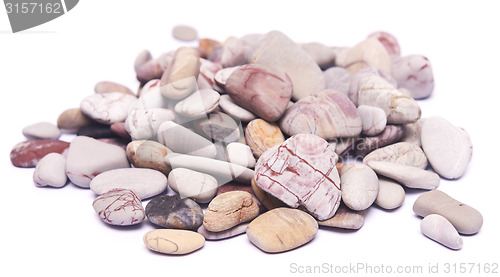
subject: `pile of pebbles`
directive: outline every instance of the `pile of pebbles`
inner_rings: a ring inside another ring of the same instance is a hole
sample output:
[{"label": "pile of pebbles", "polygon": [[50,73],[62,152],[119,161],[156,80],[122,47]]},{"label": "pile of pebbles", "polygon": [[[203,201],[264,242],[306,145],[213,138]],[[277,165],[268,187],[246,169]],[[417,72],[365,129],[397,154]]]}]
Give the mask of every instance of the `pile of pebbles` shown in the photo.
[{"label": "pile of pebbles", "polygon": [[[79,107],[62,111],[56,125],[41,121],[22,130],[28,140],[15,145],[10,156],[13,165],[19,167],[35,167],[33,178],[36,186],[64,187],[69,181],[79,187],[91,189],[97,196],[92,205],[104,223],[119,226],[139,224],[147,219],[159,228],[144,234],[144,243],[150,250],[170,254],[186,254],[201,248],[207,240],[221,240],[245,233],[250,241],[264,252],[273,253],[287,251],[305,244],[314,238],[320,226],[358,230],[363,226],[366,212],[374,204],[386,210],[398,209],[405,200],[405,187],[423,190],[413,206],[414,213],[422,217],[421,228],[423,234],[451,249],[460,249],[463,243],[460,234],[476,234],[482,226],[483,218],[477,210],[454,199],[438,189],[441,178],[458,179],[465,173],[472,156],[472,143],[466,131],[439,117],[421,118],[421,110],[417,100],[429,97],[433,93],[434,81],[430,61],[422,55],[401,56],[399,44],[395,37],[385,32],[375,32],[353,47],[332,47],[317,43],[298,44],[277,30],[264,34],[251,34],[239,38],[231,37],[222,43],[212,39],[199,39],[199,47],[181,47],[155,58],[146,50],[138,54],[134,64],[139,86],[137,93],[118,83],[103,81],[96,84],[95,93],[83,99]],[[174,35],[180,39],[194,40],[198,34],[186,26],[174,29]],[[62,132],[76,135],[70,142],[59,140]]]}]

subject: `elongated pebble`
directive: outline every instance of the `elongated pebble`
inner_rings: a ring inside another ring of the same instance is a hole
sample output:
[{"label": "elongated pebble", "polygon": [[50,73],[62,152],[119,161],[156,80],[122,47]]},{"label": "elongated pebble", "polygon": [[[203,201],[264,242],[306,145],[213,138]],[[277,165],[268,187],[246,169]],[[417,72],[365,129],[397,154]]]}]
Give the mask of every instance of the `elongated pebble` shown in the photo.
[{"label": "elongated pebble", "polygon": [[65,157],[61,154],[57,153],[49,153],[40,160],[37,164],[33,175],[33,179],[36,185],[40,187],[50,186],[51,187],[63,187],[67,182],[66,169],[66,161]]},{"label": "elongated pebble", "polygon": [[171,167],[166,164],[164,159],[167,154],[173,152],[160,143],[154,141],[146,140],[136,140],[131,142],[127,145],[126,150],[127,156],[132,165],[137,168],[148,168],[156,170],[162,172],[166,177],[170,173]]},{"label": "elongated pebble", "polygon": [[193,231],[186,230],[164,229],[156,229],[151,231],[150,231],[144,235],[143,240],[145,244],[150,250],[161,253],[167,254],[178,255],[187,254],[195,251],[201,248],[205,244],[205,239],[202,235],[197,233]]},{"label": "elongated pebble", "polygon": [[439,185],[440,181],[440,177],[436,173],[429,171],[416,167],[400,164],[389,162],[370,161],[368,164],[376,173],[395,180],[409,188],[414,188],[431,190],[436,189]]},{"label": "elongated pebble", "polygon": [[333,217],[332,218],[317,222],[321,226],[333,227],[338,228],[356,230],[360,229],[364,225],[364,221],[366,216],[366,210],[358,211],[354,211],[348,208],[344,205],[341,205]]},{"label": "elongated pebble", "polygon": [[401,206],[405,199],[405,190],[400,184],[393,180],[383,177],[379,177],[379,190],[376,199],[374,203],[378,206],[384,209],[389,210],[395,209]]},{"label": "elongated pebble", "polygon": [[49,139],[47,140],[30,140],[19,143],[15,145],[12,149],[10,153],[10,159],[13,165],[17,167],[29,168],[30,167],[35,167],[39,161],[41,159],[46,155],[53,152],[58,153],[62,153],[71,145],[67,142],[55,139]]},{"label": "elongated pebble", "polygon": [[428,163],[427,158],[425,154],[419,146],[406,142],[400,142],[398,143],[392,144],[375,150],[370,153],[363,159],[363,163],[367,164],[372,161],[384,161],[396,163],[411,166],[417,167],[422,169],[426,168]]},{"label": "elongated pebble", "polygon": [[455,250],[461,249],[463,245],[463,241],[458,232],[448,220],[442,216],[437,214],[431,214],[423,218],[420,225],[422,233],[431,239],[445,246]]},{"label": "elongated pebble", "polygon": [[243,122],[248,122],[256,118],[257,116],[251,112],[239,106],[235,103],[234,102],[229,95],[221,95],[219,104],[221,109],[226,113],[233,117],[234,117],[238,119]]},{"label": "elongated pebble", "polygon": [[49,122],[40,122],[27,126],[23,128],[22,132],[25,137],[29,139],[57,139],[61,134],[61,132],[59,128],[55,125]]},{"label": "elongated pebble", "polygon": [[206,240],[221,240],[237,236],[245,233],[249,223],[247,222],[235,226],[229,229],[223,231],[215,232],[208,231],[203,225],[198,228],[197,232],[204,236]]},{"label": "elongated pebble", "polygon": [[399,125],[387,125],[381,133],[375,136],[370,136],[364,137],[359,139],[357,144],[355,148],[355,151],[358,156],[364,156],[378,148],[393,144],[397,142],[402,138],[403,134],[403,127]]}]

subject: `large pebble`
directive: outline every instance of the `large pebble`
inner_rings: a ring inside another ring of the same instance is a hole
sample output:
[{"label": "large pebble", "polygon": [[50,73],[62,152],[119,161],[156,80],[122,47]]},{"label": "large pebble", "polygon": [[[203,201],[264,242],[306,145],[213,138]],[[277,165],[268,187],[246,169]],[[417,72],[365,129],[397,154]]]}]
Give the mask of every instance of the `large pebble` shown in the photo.
[{"label": "large pebble", "polygon": [[258,186],[267,192],[276,197],[291,207],[296,208],[300,206],[308,211],[314,216],[320,220],[328,219],[334,215],[340,203],[341,194],[340,187],[340,179],[336,167],[338,157],[334,150],[324,139],[312,134],[299,134],[291,137],[281,144],[276,146],[265,152],[259,159],[255,167],[255,180]]},{"label": "large pebble", "polygon": [[293,92],[292,96],[294,100],[298,100],[312,94],[316,93],[325,89],[325,80],[322,72],[320,68],[311,56],[306,52],[297,44],[284,34],[278,31],[272,31],[262,36],[253,45],[249,53],[249,63],[267,64],[275,66],[287,73],[291,80],[293,85]]},{"label": "large pebble", "polygon": [[223,231],[215,232],[208,231],[203,225],[198,228],[197,232],[205,237],[206,240],[221,240],[229,238],[240,235],[245,233],[249,223],[243,223]]},{"label": "large pebble", "polygon": [[125,120],[128,114],[129,108],[138,100],[135,96],[118,92],[109,92],[111,93],[100,94],[96,94],[89,96],[82,100],[80,107],[81,111],[86,115],[96,121],[105,124],[111,124],[116,122],[120,122]]},{"label": "large pebble", "polygon": [[80,108],[72,108],[64,111],[60,114],[57,120],[57,124],[58,128],[62,129],[69,132],[73,132],[77,130],[82,127],[89,125],[94,122],[89,118],[82,112]]},{"label": "large pebble", "polygon": [[399,125],[388,125],[381,133],[375,136],[369,136],[361,138],[358,142],[356,146],[356,151],[355,151],[358,156],[364,156],[378,148],[393,144],[397,142],[402,138],[403,134],[403,127]]},{"label": "large pebble", "polygon": [[102,93],[119,92],[131,95],[136,95],[129,88],[121,84],[115,82],[107,81],[102,81],[100,82],[99,82],[95,85],[94,90],[97,93]]},{"label": "large pebble", "polygon": [[340,66],[345,68],[354,75],[360,70],[366,67],[374,67],[382,70],[391,75],[391,59],[385,47],[378,39],[371,37],[359,43],[353,47],[344,51],[340,52],[337,56],[335,61],[337,66]]},{"label": "large pebble", "polygon": [[253,119],[247,126],[245,130],[245,139],[246,143],[251,149],[254,156],[258,158],[267,150],[273,147],[273,146],[281,144],[285,140],[283,135],[279,127],[274,123],[270,123],[262,119]]},{"label": "large pebble", "polygon": [[104,172],[96,176],[90,183],[90,189],[95,193],[99,195],[113,189],[127,189],[131,190],[142,200],[159,194],[165,191],[167,187],[167,177],[159,171],[146,168],[118,168],[120,169],[115,169]]},{"label": "large pebble", "polygon": [[379,190],[376,199],[374,203],[380,207],[384,209],[390,210],[395,209],[401,206],[405,199],[405,191],[403,187],[398,183],[392,180],[383,177],[379,177]]},{"label": "large pebble", "polygon": [[226,148],[226,157],[228,162],[235,163],[241,165],[245,167],[252,168],[256,165],[256,161],[252,153],[251,149],[248,145],[236,142],[235,142],[228,144]]},{"label": "large pebble", "polygon": [[428,97],[432,94],[434,87],[434,80],[432,68],[429,60],[425,56],[419,55],[408,55],[410,56],[399,57],[392,59],[392,73],[397,82],[399,88],[403,88],[408,90],[413,98],[420,99]]},{"label": "large pebble", "polygon": [[428,163],[427,158],[425,154],[419,146],[406,142],[400,142],[398,143],[392,144],[375,150],[370,153],[363,159],[363,163],[367,164],[372,161],[384,161],[396,163],[411,166],[417,167],[422,169],[426,168]]},{"label": "large pebble", "polygon": [[483,224],[483,218],[480,212],[470,206],[458,201],[441,191],[437,190],[433,190],[420,195],[415,202],[413,206],[413,210],[418,216],[425,217],[431,214],[438,214],[446,218],[456,229],[460,234],[475,234],[480,230]]},{"label": "large pebble", "polygon": [[197,89],[197,78],[199,74],[201,62],[197,51],[192,48],[184,46],[180,46],[176,51],[171,65],[163,74],[161,80],[161,91],[162,95],[170,99],[179,100],[186,97]]},{"label": "large pebble", "polygon": [[218,185],[217,180],[213,176],[188,169],[182,168],[174,168],[168,176],[168,183],[170,188],[177,193],[183,198],[188,197],[200,203],[207,203],[211,201],[215,196],[217,192]]},{"label": "large pebble", "polygon": [[358,108],[358,113],[361,119],[362,125],[362,135],[372,136],[380,134],[385,128],[387,123],[387,117],[384,111],[377,107],[370,106],[364,105],[360,105]]},{"label": "large pebble", "polygon": [[174,152],[210,158],[215,158],[216,154],[216,148],[213,143],[187,128],[172,121],[165,121],[158,127],[158,141]]},{"label": "large pebble", "polygon": [[276,208],[261,215],[252,221],[247,228],[246,234],[251,242],[260,249],[266,252],[275,253],[282,252],[293,249],[305,244],[310,241],[316,236],[318,229],[318,223],[312,216],[298,209],[284,208]]},{"label": "large pebble", "polygon": [[437,214],[431,214],[423,218],[420,226],[423,234],[432,239],[452,249],[456,250],[461,249],[463,245],[463,241],[458,232],[448,220],[442,216]]},{"label": "large pebble", "polygon": [[61,154],[57,153],[49,153],[40,160],[37,164],[33,175],[33,179],[36,185],[42,187],[48,186],[53,187],[63,187],[67,183],[66,168],[66,161],[65,157]]},{"label": "large pebble", "polygon": [[356,108],[346,95],[340,92],[332,90],[326,90],[321,92],[301,99],[286,110],[279,123],[281,130],[287,134],[292,135],[304,133],[315,134],[325,139],[329,139],[343,137],[351,137],[359,135],[362,130],[362,123]]},{"label": "large pebble", "polygon": [[241,124],[226,114],[221,112],[214,112],[207,115],[206,118],[195,121],[193,124],[197,132],[203,135],[208,138],[218,141],[229,143],[239,141],[242,131],[243,133]]},{"label": "large pebble", "polygon": [[404,124],[416,122],[421,116],[421,110],[417,102],[408,95],[397,89],[380,76],[371,74],[363,76],[359,81],[358,102],[359,105],[366,105],[378,107],[384,110],[387,116],[387,122],[390,124]]},{"label": "large pebble", "polygon": [[49,122],[40,122],[27,126],[23,128],[22,132],[25,137],[29,139],[57,139],[61,134],[61,132],[58,127],[53,124]]},{"label": "large pebble", "polygon": [[126,189],[113,189],[99,196],[94,200],[93,205],[94,210],[96,211],[103,222],[113,225],[124,226],[134,225],[142,222],[145,217],[145,212],[143,207],[141,201],[133,191]]},{"label": "large pebble", "polygon": [[226,113],[235,118],[238,119],[243,122],[248,122],[256,118],[257,116],[251,112],[237,105],[232,98],[228,95],[222,95],[220,98],[219,104],[221,109]]},{"label": "large pebble", "polygon": [[[80,187],[89,188],[91,181],[98,175],[106,171],[119,168],[129,168],[130,166],[125,150],[118,146],[99,141],[90,137],[80,136],[76,136],[71,142],[66,159],[66,173],[71,182]],[[104,193],[105,191],[100,192]]]},{"label": "large pebble", "polygon": [[175,105],[175,112],[188,117],[206,117],[206,115],[218,108],[218,104],[220,99],[220,94],[211,88],[207,88],[195,92],[181,101]]},{"label": "large pebble", "polygon": [[265,208],[266,209],[261,209],[263,210],[268,209],[266,210],[271,210],[275,208],[282,207],[287,207],[289,206],[279,199],[275,197],[258,186],[255,181],[255,178],[252,178],[251,183],[251,187],[250,187],[254,195]]},{"label": "large pebble", "polygon": [[203,212],[200,206],[196,202],[189,198],[182,198],[178,195],[161,195],[152,199],[146,206],[145,212],[149,220],[155,224],[167,228],[184,229],[197,230],[203,222]]},{"label": "large pebble", "polygon": [[131,106],[130,110],[140,109],[145,110],[157,108],[163,108],[168,107],[172,100],[170,100],[161,94],[160,81],[159,79],[153,79],[146,83],[141,89],[140,96],[136,102]]},{"label": "large pebble", "polygon": [[370,207],[374,202],[376,200],[379,188],[379,184],[377,174],[369,167],[360,163],[354,163],[343,166],[340,172],[342,202],[348,207],[353,210],[358,211],[364,210]]},{"label": "large pebble", "polygon": [[174,112],[168,109],[158,108],[152,108],[150,109],[135,109],[130,112],[127,117],[125,121],[125,128],[134,140],[141,140],[155,138],[159,127],[163,122],[176,119]]},{"label": "large pebble", "polygon": [[323,226],[332,227],[345,229],[356,230],[360,229],[364,224],[366,214],[366,210],[359,211],[355,211],[351,210],[344,205],[340,205],[339,209],[337,211],[334,216],[329,219],[322,221],[318,221],[319,226]]},{"label": "large pebble", "polygon": [[190,253],[195,251],[203,247],[205,240],[203,236],[193,231],[186,230],[164,229],[156,229],[151,231],[150,231],[144,235],[143,240],[145,244],[150,250],[161,253],[175,255],[181,255]]},{"label": "large pebble", "polygon": [[161,144],[157,142],[148,140],[136,140],[128,143],[126,150],[127,156],[132,165],[137,168],[148,168],[156,170],[162,172],[166,177],[170,172],[172,168],[165,163],[165,156],[171,152],[168,148]]},{"label": "large pebble", "polygon": [[263,119],[272,122],[278,120],[283,114],[292,95],[293,87],[291,80],[285,72],[279,68],[272,65],[264,64],[247,64],[235,70],[228,79],[225,87],[226,91],[231,97],[236,104],[254,113]]},{"label": "large pebble", "polygon": [[249,221],[258,216],[259,212],[259,208],[256,202],[254,202],[251,194],[244,191],[229,191],[221,194],[215,197],[209,204],[205,212],[203,221],[203,225],[208,231],[217,232],[227,230],[241,223]]},{"label": "large pebble", "polygon": [[389,162],[372,161],[368,162],[368,166],[372,168],[376,173],[395,180],[407,187],[412,188],[432,190],[438,188],[440,181],[440,177],[436,173],[422,169],[417,167],[401,164]]},{"label": "large pebble", "polygon": [[67,142],[55,139],[49,139],[47,140],[30,140],[19,143],[15,145],[12,149],[10,153],[10,159],[13,165],[17,167],[29,168],[30,167],[35,167],[39,161],[42,158],[49,153],[62,153],[71,145]]},{"label": "large pebble", "polygon": [[467,132],[463,129],[455,126],[441,117],[426,118],[422,125],[421,136],[422,147],[433,169],[442,177],[450,179],[455,179],[460,177],[465,173],[472,156],[473,148],[471,140]]}]

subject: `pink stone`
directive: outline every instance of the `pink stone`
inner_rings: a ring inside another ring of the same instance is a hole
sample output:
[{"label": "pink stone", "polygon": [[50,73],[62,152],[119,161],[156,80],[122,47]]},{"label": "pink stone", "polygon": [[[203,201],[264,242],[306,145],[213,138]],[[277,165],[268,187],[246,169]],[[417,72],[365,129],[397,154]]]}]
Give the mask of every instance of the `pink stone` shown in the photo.
[{"label": "pink stone", "polygon": [[53,139],[44,139],[40,140],[30,140],[19,143],[13,147],[11,151],[10,156],[11,161],[14,166],[19,167],[27,168],[36,166],[39,160],[49,153],[61,153],[69,147],[69,143],[64,141]]},{"label": "pink stone", "polygon": [[372,33],[367,37],[370,38],[375,38],[379,40],[385,48],[386,49],[389,56],[394,57],[400,56],[401,53],[400,46],[396,38],[396,37],[389,33],[382,31],[378,31],[373,33]]},{"label": "pink stone", "polygon": [[399,57],[392,60],[393,75],[399,89],[403,88],[408,90],[413,98],[418,99],[422,99],[428,97],[432,94],[434,87],[434,81],[432,68],[429,60],[425,56],[419,55],[408,55],[410,56]]},{"label": "pink stone", "polygon": [[255,181],[260,188],[294,208],[301,207],[308,211],[319,220],[324,220],[333,216],[339,206],[341,197],[340,180],[336,165],[338,157],[333,148],[323,139],[313,134],[299,134],[291,137],[283,143],[268,150],[259,159],[255,167]]}]

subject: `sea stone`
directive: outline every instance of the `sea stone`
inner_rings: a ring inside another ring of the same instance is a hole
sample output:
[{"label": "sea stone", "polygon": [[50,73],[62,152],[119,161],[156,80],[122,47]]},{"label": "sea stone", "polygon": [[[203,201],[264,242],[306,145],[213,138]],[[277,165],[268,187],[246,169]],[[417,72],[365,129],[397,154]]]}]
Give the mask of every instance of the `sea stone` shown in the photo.
[{"label": "sea stone", "polygon": [[340,66],[345,68],[354,75],[360,70],[366,67],[374,67],[382,70],[391,75],[391,59],[384,46],[378,39],[371,37],[373,38],[368,38],[351,48],[341,52],[337,56],[335,61],[337,66]]},{"label": "sea stone", "polygon": [[370,153],[363,159],[363,163],[367,164],[372,161],[384,161],[396,163],[411,166],[417,167],[422,169],[426,168],[428,163],[427,158],[425,154],[419,146],[406,142],[400,142],[398,143],[392,144],[375,150]]},{"label": "sea stone", "polygon": [[398,183],[392,180],[383,177],[379,177],[379,189],[376,200],[375,199],[375,204],[384,209],[389,210],[395,209],[401,206],[405,199],[405,191],[403,187]]},{"label": "sea stone", "polygon": [[326,70],[331,67],[335,64],[335,60],[337,53],[336,49],[333,48],[318,42],[312,42],[300,44],[300,47],[309,54],[322,70]]},{"label": "sea stone", "polygon": [[136,140],[131,142],[127,145],[126,150],[127,156],[132,165],[137,168],[148,168],[156,170],[162,172],[166,177],[170,172],[172,168],[165,163],[165,156],[171,152],[168,148],[161,144],[157,142],[148,140]]},{"label": "sea stone", "polygon": [[146,62],[140,66],[135,70],[136,72],[136,77],[138,81],[142,84],[144,84],[154,79],[158,79],[162,77],[162,75],[164,72],[164,68],[162,67],[160,59],[151,59]]},{"label": "sea stone", "polygon": [[95,85],[94,90],[97,93],[102,93],[119,92],[131,95],[136,95],[129,88],[121,84],[115,82],[107,81],[102,81],[100,82],[99,82]]},{"label": "sea stone", "polygon": [[415,202],[413,206],[413,210],[418,216],[425,217],[431,214],[438,214],[446,218],[456,229],[460,234],[475,234],[480,230],[483,224],[483,218],[480,212],[470,206],[458,201],[441,191],[437,190],[433,190],[420,195]]},{"label": "sea stone", "polygon": [[245,233],[249,223],[243,223],[223,231],[215,232],[208,231],[203,225],[198,228],[197,232],[205,237],[206,240],[221,240],[229,238],[240,235]]},{"label": "sea stone", "polygon": [[89,118],[82,112],[80,108],[71,108],[73,109],[68,109],[62,112],[59,116],[57,120],[57,124],[58,128],[69,131],[69,132],[73,132],[77,130],[82,127],[89,125],[94,122]]},{"label": "sea stone", "polygon": [[61,132],[58,127],[53,124],[49,122],[39,122],[25,127],[22,131],[23,135],[28,139],[57,139],[61,134]]},{"label": "sea stone", "polygon": [[359,211],[355,211],[351,210],[344,205],[340,205],[339,209],[337,211],[334,216],[329,219],[322,221],[318,221],[318,224],[321,226],[333,227],[338,228],[356,230],[360,229],[364,224],[366,214],[366,210]]},{"label": "sea stone", "polygon": [[342,202],[348,207],[353,210],[358,211],[365,210],[373,204],[377,197],[379,185],[377,174],[368,166],[360,163],[352,163],[342,167],[340,173]]},{"label": "sea stone", "polygon": [[224,112],[233,117],[243,122],[248,122],[256,118],[257,116],[251,112],[237,105],[232,99],[229,95],[221,95],[219,103],[220,107]]},{"label": "sea stone", "polygon": [[95,123],[90,125],[84,126],[78,129],[76,133],[77,136],[85,136],[97,139],[104,138],[116,138],[118,135],[114,132],[111,129],[110,125],[104,124]]},{"label": "sea stone", "polygon": [[231,97],[236,104],[252,112],[268,122],[273,122],[279,119],[284,112],[292,95],[293,87],[291,80],[285,72],[279,68],[268,64],[247,64],[236,69],[227,80],[225,87],[226,91]]},{"label": "sea stone", "polygon": [[161,91],[162,95],[170,99],[177,100],[183,99],[197,89],[197,79],[199,74],[201,62],[200,61],[199,55],[195,49],[181,45],[176,51],[171,65],[163,74],[161,80]]},{"label": "sea stone", "polygon": [[206,118],[198,120],[193,123],[195,130],[206,137],[214,140],[223,142],[228,143],[235,142],[240,140],[240,134],[242,131],[241,123],[237,122],[232,118],[226,114],[221,112],[214,112],[207,115]]},{"label": "sea stone", "polygon": [[125,124],[124,122],[115,122],[109,126],[111,131],[120,137],[129,140],[131,140],[131,137],[129,133],[126,129]]},{"label": "sea stone", "polygon": [[284,203],[279,199],[270,194],[262,189],[256,184],[255,179],[256,178],[252,178],[251,183],[251,189],[253,193],[255,196],[264,207],[268,210],[270,210],[281,207],[288,207],[288,205]]},{"label": "sea stone", "polygon": [[146,49],[139,52],[134,62],[134,68],[136,71],[144,64],[152,59],[152,56],[150,51]]},{"label": "sea stone", "polygon": [[297,44],[284,34],[278,31],[272,31],[262,36],[253,44],[248,56],[248,63],[252,63],[272,65],[279,68],[288,74],[293,84],[293,90],[292,99],[298,100],[312,94],[316,93],[325,89],[325,80],[322,71],[312,57]]},{"label": "sea stone", "polygon": [[363,76],[359,81],[358,104],[362,105],[374,106],[383,109],[387,116],[387,123],[392,124],[404,124],[416,122],[421,116],[421,110],[417,102],[412,98],[403,92],[397,89],[381,77],[371,74]]},{"label": "sea stone", "polygon": [[205,240],[203,236],[193,231],[186,230],[164,229],[156,229],[151,231],[150,231],[144,235],[143,240],[145,244],[150,250],[161,253],[175,255],[181,255],[190,253],[195,251],[203,247]]},{"label": "sea stone", "polygon": [[146,110],[158,108],[163,108],[167,107],[172,100],[170,100],[162,95],[161,92],[160,83],[161,81],[157,79],[153,79],[146,83],[141,89],[140,96],[130,109],[129,113],[133,110],[139,109],[140,110]]},{"label": "sea stone", "polygon": [[123,168],[129,168],[130,166],[124,149],[118,146],[99,141],[85,136],[77,136],[71,141],[66,158],[66,173],[71,182],[80,187],[89,188],[92,179],[101,173],[112,169]]},{"label": "sea stone", "polygon": [[358,108],[358,113],[361,119],[362,125],[362,135],[373,136],[380,134],[385,128],[387,123],[387,117],[385,113],[381,108],[364,105],[360,105]]},{"label": "sea stone", "polygon": [[41,158],[37,164],[33,175],[33,179],[36,185],[40,187],[50,186],[51,187],[63,187],[67,182],[66,169],[66,161],[65,157],[61,154],[57,153],[50,153]]},{"label": "sea stone", "polygon": [[247,228],[246,233],[250,241],[256,246],[263,251],[271,253],[275,253],[282,252],[293,249],[305,244],[313,239],[317,233],[318,229],[318,223],[312,216],[298,209],[284,208],[276,208],[261,215],[252,221]]},{"label": "sea stone", "polygon": [[185,229],[196,230],[203,222],[203,212],[200,206],[196,202],[189,198],[181,199],[180,195],[161,195],[153,198],[146,206],[146,215],[151,222],[155,224],[166,228]]},{"label": "sea stone", "polygon": [[260,211],[264,211],[267,210],[267,209],[258,199],[253,191],[252,187],[247,184],[243,184],[233,181],[231,181],[227,183],[218,187],[216,196],[217,195],[224,194],[222,193],[233,191],[243,191],[247,192],[251,194],[253,198],[253,200],[257,205],[258,206]]},{"label": "sea stone", "polygon": [[197,83],[198,87],[200,90],[207,89],[215,89],[214,86],[216,86],[215,79],[215,75],[218,71],[222,69],[222,65],[218,63],[213,62],[203,58],[200,58],[200,73],[198,77]]},{"label": "sea stone", "polygon": [[351,74],[344,68],[340,67],[331,67],[324,71],[323,73],[325,77],[326,84],[325,89],[331,90],[335,90],[341,92],[346,95],[348,95],[349,90],[352,78]]},{"label": "sea stone", "polygon": [[367,165],[372,168],[376,173],[395,180],[407,187],[412,188],[424,189],[431,190],[436,189],[439,185],[440,181],[440,177],[436,173],[429,171],[416,167],[391,162],[371,161]]},{"label": "sea stone", "polygon": [[361,157],[364,156],[378,148],[382,147],[398,142],[402,138],[403,134],[403,128],[399,125],[388,125],[378,136],[365,137],[359,140],[356,146],[356,155]]},{"label": "sea stone", "polygon": [[125,120],[128,114],[128,109],[138,100],[135,96],[118,92],[109,92],[111,93],[99,94],[94,94],[83,99],[80,105],[80,108],[83,113],[94,120],[100,123],[109,125],[115,122],[120,122]]},{"label": "sea stone", "polygon": [[291,137],[281,144],[276,146],[265,152],[259,159],[255,167],[255,180],[258,186],[267,192],[276,197],[291,207],[301,207],[305,209],[318,219],[323,220],[332,217],[340,204],[341,193],[340,188],[340,179],[336,167],[338,157],[334,150],[324,139],[312,134],[299,134]]},{"label": "sea stone", "polygon": [[410,56],[399,57],[392,59],[392,71],[393,76],[397,82],[399,88],[403,88],[408,90],[413,98],[418,99],[428,98],[432,94],[434,87],[434,80],[432,68],[429,60],[425,56],[419,55],[408,55]]},{"label": "sea stone", "polygon": [[246,143],[251,149],[254,156],[258,158],[267,150],[271,148],[284,142],[284,137],[279,127],[275,123],[271,123],[266,121],[262,119],[253,119],[247,126],[245,130],[245,139]]},{"label": "sea stone", "polygon": [[217,180],[213,176],[188,169],[182,168],[174,168],[168,176],[168,183],[171,189],[177,193],[183,198],[189,197],[199,203],[207,203],[211,201],[217,193],[217,189],[218,185]]},{"label": "sea stone", "polygon": [[[256,34],[251,34],[243,36],[242,38],[230,37],[223,43],[222,54],[221,52],[220,62],[224,68],[228,67],[232,67],[242,65],[248,63],[248,58],[247,56],[249,49],[255,40],[257,40],[260,35]],[[255,38],[251,40],[248,38]]]},{"label": "sea stone", "polygon": [[136,195],[133,191],[126,189],[113,189],[99,196],[94,200],[93,205],[94,210],[96,211],[103,222],[113,225],[124,226],[134,225],[142,222],[145,217],[145,212],[140,199]]},{"label": "sea stone", "polygon": [[420,225],[422,233],[428,237],[440,243],[445,246],[455,250],[461,249],[463,245],[463,241],[458,232],[448,220],[442,216],[437,214],[431,214],[423,218]]},{"label": "sea stone", "polygon": [[174,120],[175,116],[174,112],[168,109],[158,108],[152,108],[150,109],[135,109],[130,112],[127,117],[125,121],[125,128],[134,140],[141,140],[148,139],[156,137],[159,126],[165,121]]},{"label": "sea stone", "polygon": [[155,196],[165,191],[167,187],[167,177],[160,172],[152,169],[142,168],[121,168],[109,170],[98,175],[91,181],[90,188],[93,192],[99,195],[113,189],[128,189],[133,191],[141,200]]},{"label": "sea stone", "polygon": [[221,194],[215,197],[209,204],[205,212],[203,221],[203,225],[208,231],[217,232],[229,229],[241,223],[249,221],[258,216],[259,212],[259,208],[250,193],[242,191],[229,191]]},{"label": "sea stone", "polygon": [[376,31],[367,36],[369,38],[375,38],[380,41],[385,48],[390,57],[392,58],[400,56],[401,50],[400,51],[400,46],[396,38],[396,37],[389,33],[381,31]]},{"label": "sea stone", "polygon": [[358,94],[360,82],[359,81],[364,77],[368,75],[375,75],[380,77],[387,81],[391,85],[394,87],[397,87],[397,83],[395,79],[389,74],[384,71],[374,67],[367,67],[360,70],[355,74],[352,77],[351,83],[349,89],[348,96],[353,103],[358,106]]},{"label": "sea stone", "polygon": [[193,93],[175,105],[175,112],[188,117],[204,117],[208,114],[215,110],[218,106],[220,95],[219,93],[212,89],[208,88],[197,91]]},{"label": "sea stone", "polygon": [[183,41],[191,41],[196,39],[198,35],[197,36],[197,31],[193,27],[185,25],[176,25],[172,30],[172,34],[175,38],[180,40]]},{"label": "sea stone", "polygon": [[329,139],[343,137],[351,137],[359,135],[362,129],[362,123],[356,108],[352,102],[343,93],[332,90],[327,90],[316,94],[308,96],[298,101],[286,110],[279,123],[281,130],[290,136],[303,133],[315,134],[325,139]]},{"label": "sea stone", "polygon": [[403,132],[404,134],[402,139],[400,140],[402,141],[414,144],[420,147],[421,147],[421,128],[423,123],[423,119],[420,119],[416,122],[403,125]]},{"label": "sea stone", "polygon": [[256,161],[252,153],[251,149],[248,145],[236,142],[235,142],[228,144],[226,148],[226,157],[228,162],[235,163],[241,165],[245,167],[252,168],[256,165]]},{"label": "sea stone", "polygon": [[12,149],[10,153],[10,158],[13,165],[17,167],[29,168],[30,167],[35,167],[39,161],[42,158],[49,153],[62,153],[71,145],[67,142],[55,139],[48,139],[46,140],[30,140],[19,143],[15,145]]},{"label": "sea stone", "polygon": [[421,137],[422,147],[433,169],[442,177],[450,179],[455,179],[460,177],[465,173],[472,156],[473,149],[471,140],[467,132],[463,129],[455,126],[441,117],[426,118],[422,126]]}]

